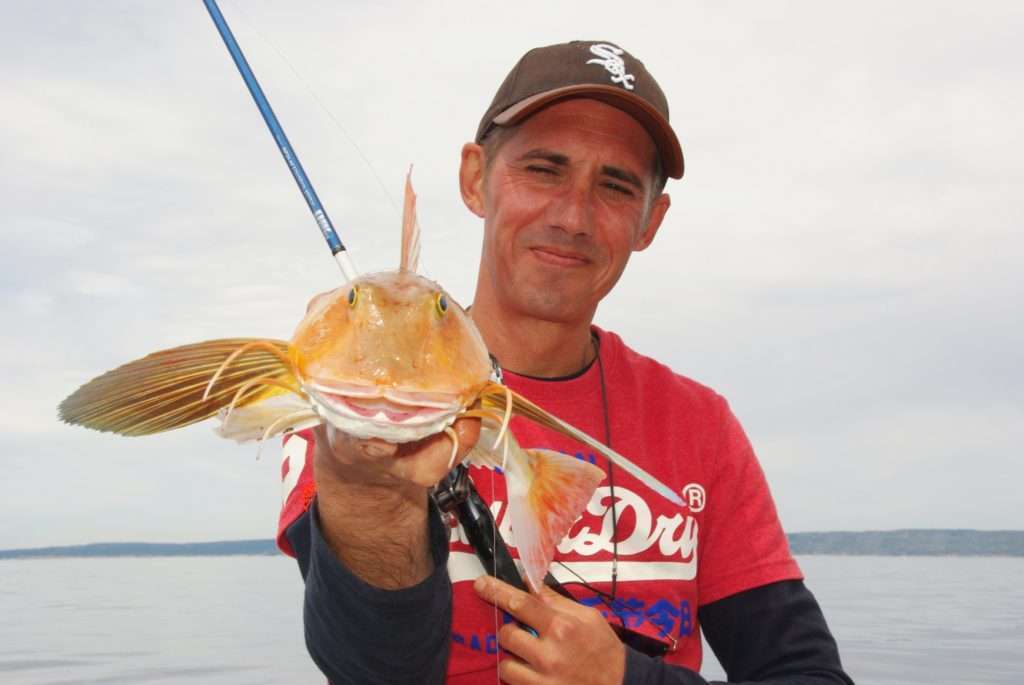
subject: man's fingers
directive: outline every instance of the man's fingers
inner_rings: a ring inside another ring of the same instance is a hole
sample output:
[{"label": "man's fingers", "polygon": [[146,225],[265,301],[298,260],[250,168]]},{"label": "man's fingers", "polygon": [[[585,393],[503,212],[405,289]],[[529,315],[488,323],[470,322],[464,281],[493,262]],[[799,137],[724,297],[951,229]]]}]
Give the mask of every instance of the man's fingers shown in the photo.
[{"label": "man's fingers", "polygon": [[535,635],[510,622],[498,631],[498,643],[513,657],[500,662],[507,665],[499,673],[503,681],[516,685],[532,685],[536,683],[622,683],[626,654],[625,648],[597,610],[584,607],[585,612],[581,613],[565,599],[545,593],[539,596],[529,594],[488,576],[482,576],[475,581],[474,589],[481,598],[508,612],[521,623],[535,629]]},{"label": "man's fingers", "polygon": [[538,674],[531,668],[527,662],[518,659],[513,655],[507,655],[498,663],[498,675],[500,682],[510,685],[534,685],[543,682]]},{"label": "man's fingers", "polygon": [[578,602],[567,598],[544,585],[541,589],[540,600],[556,612],[561,612],[576,616],[580,618],[587,618],[593,613],[594,609]]},{"label": "man's fingers", "polygon": [[481,423],[480,419],[474,418],[461,418],[456,420],[452,427],[459,439],[459,446],[456,461],[460,462],[478,441],[480,433]]},{"label": "man's fingers", "polygon": [[364,459],[381,459],[393,456],[399,449],[398,445],[374,438],[368,439],[361,439],[355,438],[327,424],[324,428],[324,433],[333,452],[340,454],[357,455]]},{"label": "man's fingers", "polygon": [[525,661],[532,661],[539,646],[539,638],[515,623],[509,623],[500,628],[497,635],[498,641],[502,648],[506,651]]},{"label": "man's fingers", "polygon": [[[384,484],[388,481],[430,487],[446,475],[451,468],[453,443],[448,433],[439,433],[418,441],[398,444],[375,438],[361,439],[353,437],[328,424],[322,424],[316,428],[317,444],[325,446],[330,466],[345,472],[348,479]],[[453,426],[458,449],[454,463],[460,463],[479,438],[480,418],[459,418]]]},{"label": "man's fingers", "polygon": [[481,576],[474,583],[474,589],[481,598],[491,603],[510,614],[520,622],[532,628],[541,634],[545,632],[554,615],[553,610],[536,597],[489,576]]}]

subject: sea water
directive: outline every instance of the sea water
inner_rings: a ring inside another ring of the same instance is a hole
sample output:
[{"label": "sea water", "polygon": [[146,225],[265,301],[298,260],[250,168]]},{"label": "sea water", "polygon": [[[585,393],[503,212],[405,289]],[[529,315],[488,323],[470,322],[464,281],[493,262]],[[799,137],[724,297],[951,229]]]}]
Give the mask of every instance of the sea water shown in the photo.
[{"label": "sea water", "polygon": [[[295,562],[283,557],[243,557],[103,558],[0,560],[0,684],[137,683],[324,683],[304,648],[301,618],[302,584]],[[837,639],[844,665],[859,684],[908,685],[943,683],[998,684],[1024,681],[1024,558],[802,556],[798,559]],[[705,678],[724,677],[709,651],[704,670]]]}]

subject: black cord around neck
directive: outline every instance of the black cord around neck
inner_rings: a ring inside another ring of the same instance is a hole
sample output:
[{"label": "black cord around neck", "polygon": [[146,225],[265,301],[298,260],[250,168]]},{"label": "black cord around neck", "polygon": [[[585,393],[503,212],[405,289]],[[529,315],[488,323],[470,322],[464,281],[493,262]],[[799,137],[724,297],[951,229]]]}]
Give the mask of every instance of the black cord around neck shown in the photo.
[{"label": "black cord around neck", "polygon": [[[614,466],[609,458],[607,465],[611,501],[610,505],[613,526],[612,535],[613,554],[610,593],[613,600],[616,598],[618,554],[617,527],[617,505],[615,491]],[[605,375],[600,352],[600,341],[596,334],[592,333],[592,337],[597,352],[596,357],[599,375],[604,424],[605,428],[605,445],[612,449],[612,439],[609,408]]]},{"label": "black cord around neck", "polygon": [[[618,523],[617,505],[615,489],[615,472],[613,462],[609,459],[607,463],[607,470],[609,485],[610,504],[602,515],[602,520],[611,510],[613,527],[612,532],[613,557],[612,562],[610,592],[606,593],[598,590],[585,581],[566,564],[558,559],[554,561],[580,579],[578,582],[599,597],[617,617],[619,612],[612,606],[617,596],[618,554],[617,527]],[[590,337],[596,354],[594,360],[584,366],[578,371],[565,377],[553,378],[537,378],[516,372],[511,373],[536,380],[551,381],[569,380],[582,375],[596,362],[598,370],[604,430],[604,444],[612,449],[612,437],[607,387],[600,347],[600,338],[591,330]],[[502,368],[499,362],[492,354],[491,358],[500,381]]]},{"label": "black cord around neck", "polygon": [[[621,608],[616,606],[617,594],[618,552],[617,527],[618,523],[617,502],[615,490],[615,469],[614,464],[609,458],[607,463],[610,503],[602,515],[602,521],[610,509],[612,516],[612,541],[613,553],[611,575],[610,592],[605,592],[593,586],[562,560],[552,560],[579,580],[563,583],[563,585],[579,585],[593,593],[598,600],[607,607],[611,615],[617,619],[624,629],[629,630]],[[566,380],[580,376],[596,363],[598,370],[604,426],[604,443],[609,449],[613,448],[613,438],[611,428],[607,386],[600,346],[601,341],[597,334],[591,331],[591,339],[596,353],[594,360],[584,366],[580,371],[565,378],[555,379],[548,378],[536,380]],[[659,634],[672,642],[676,642],[663,628],[657,626]],[[500,377],[500,366],[496,359],[492,358]]]}]

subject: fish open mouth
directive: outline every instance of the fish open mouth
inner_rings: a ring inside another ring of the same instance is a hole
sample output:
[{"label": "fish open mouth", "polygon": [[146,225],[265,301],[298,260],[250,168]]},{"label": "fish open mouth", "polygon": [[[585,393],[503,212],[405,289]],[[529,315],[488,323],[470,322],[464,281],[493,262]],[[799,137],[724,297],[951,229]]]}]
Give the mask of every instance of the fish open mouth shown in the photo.
[{"label": "fish open mouth", "polygon": [[457,395],[450,393],[411,391],[367,385],[307,382],[302,386],[320,415],[340,430],[360,438],[375,437],[394,442],[405,442],[419,439],[440,431],[452,423],[461,408]]}]

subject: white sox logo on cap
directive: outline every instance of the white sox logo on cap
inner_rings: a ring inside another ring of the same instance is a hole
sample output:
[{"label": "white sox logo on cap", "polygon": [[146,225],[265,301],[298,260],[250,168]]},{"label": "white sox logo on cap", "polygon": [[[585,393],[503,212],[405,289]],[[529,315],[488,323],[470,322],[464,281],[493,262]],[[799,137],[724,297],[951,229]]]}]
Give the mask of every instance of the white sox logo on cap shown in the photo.
[{"label": "white sox logo on cap", "polygon": [[601,64],[611,75],[611,82],[620,84],[628,90],[634,90],[633,82],[636,78],[631,74],[626,73],[625,63],[621,57],[624,51],[616,46],[605,43],[599,43],[590,46],[590,52],[601,58],[588,60],[586,64]]}]

